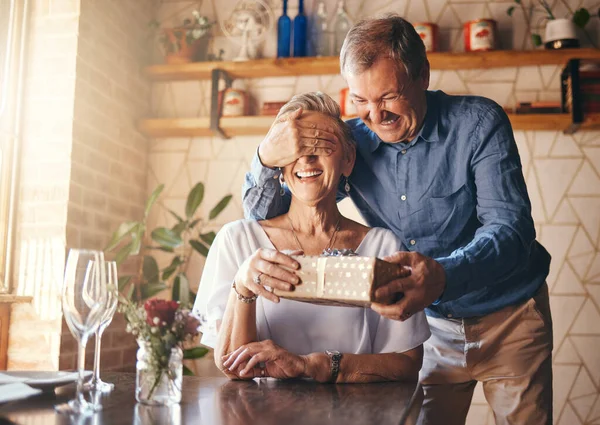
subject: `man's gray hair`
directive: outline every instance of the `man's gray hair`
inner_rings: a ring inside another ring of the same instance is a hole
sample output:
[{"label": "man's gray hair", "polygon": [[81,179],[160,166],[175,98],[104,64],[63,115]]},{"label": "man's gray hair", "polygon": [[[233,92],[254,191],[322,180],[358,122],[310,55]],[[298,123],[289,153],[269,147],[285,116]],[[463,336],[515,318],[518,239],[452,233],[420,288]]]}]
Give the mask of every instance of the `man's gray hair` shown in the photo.
[{"label": "man's gray hair", "polygon": [[333,119],[336,134],[340,140],[342,147],[345,156],[349,155],[350,150],[354,150],[354,140],[350,128],[342,119],[339,105],[329,96],[321,92],[310,92],[296,95],[280,109],[276,119],[279,119],[300,108],[304,111],[308,111],[320,113]]},{"label": "man's gray hair", "polygon": [[343,44],[340,55],[340,65],[342,75],[358,75],[371,67],[380,58],[389,58],[404,66],[409,77],[414,80],[419,77],[427,61],[424,43],[411,23],[397,15],[392,14],[381,18],[362,20],[350,29]]}]

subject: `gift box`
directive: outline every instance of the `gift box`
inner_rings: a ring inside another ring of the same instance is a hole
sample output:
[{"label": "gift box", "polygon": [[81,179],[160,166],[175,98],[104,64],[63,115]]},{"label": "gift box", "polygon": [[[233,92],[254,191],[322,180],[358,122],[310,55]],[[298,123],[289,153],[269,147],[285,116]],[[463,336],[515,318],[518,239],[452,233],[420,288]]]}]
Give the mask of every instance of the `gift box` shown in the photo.
[{"label": "gift box", "polygon": [[[291,256],[300,263],[300,268],[294,272],[301,278],[301,283],[292,291],[283,291],[275,289],[273,293],[283,298],[323,305],[363,307],[369,307],[371,302],[375,301],[375,290],[395,278],[399,266],[376,258],[357,256]],[[386,304],[394,302],[395,297],[391,296],[386,299],[379,299],[376,301]]]}]

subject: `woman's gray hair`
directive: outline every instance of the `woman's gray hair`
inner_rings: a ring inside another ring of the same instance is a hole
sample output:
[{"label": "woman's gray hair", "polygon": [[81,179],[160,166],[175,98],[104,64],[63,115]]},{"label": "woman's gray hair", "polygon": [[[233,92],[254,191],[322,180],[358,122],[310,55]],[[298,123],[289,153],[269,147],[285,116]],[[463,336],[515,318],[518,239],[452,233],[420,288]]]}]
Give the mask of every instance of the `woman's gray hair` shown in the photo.
[{"label": "woman's gray hair", "polygon": [[425,47],[422,40],[411,23],[397,15],[392,14],[381,18],[362,20],[350,29],[343,44],[340,55],[340,65],[342,75],[358,75],[368,69],[380,58],[389,58],[403,65],[409,77],[413,80],[418,78],[427,62]]},{"label": "woman's gray hair", "polygon": [[280,109],[276,119],[279,119],[300,108],[304,111],[308,111],[320,113],[329,117],[333,120],[336,132],[340,140],[345,157],[349,154],[350,150],[354,150],[354,140],[350,128],[342,119],[339,105],[329,96],[321,92],[310,92],[296,95]]}]

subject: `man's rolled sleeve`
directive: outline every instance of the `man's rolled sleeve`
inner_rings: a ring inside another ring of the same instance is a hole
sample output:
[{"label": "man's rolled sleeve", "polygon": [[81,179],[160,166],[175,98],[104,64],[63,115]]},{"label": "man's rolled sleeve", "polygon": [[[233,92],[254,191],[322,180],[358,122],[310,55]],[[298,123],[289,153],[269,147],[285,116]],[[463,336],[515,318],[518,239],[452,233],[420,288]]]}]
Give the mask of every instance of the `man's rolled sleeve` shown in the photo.
[{"label": "man's rolled sleeve", "polygon": [[280,169],[272,169],[264,166],[261,162],[257,152],[252,160],[250,172],[246,173],[245,179],[242,191],[243,206],[245,217],[251,219],[260,220],[270,218],[284,213],[289,207],[290,197],[289,192],[282,196],[280,194],[281,185],[279,181]]}]

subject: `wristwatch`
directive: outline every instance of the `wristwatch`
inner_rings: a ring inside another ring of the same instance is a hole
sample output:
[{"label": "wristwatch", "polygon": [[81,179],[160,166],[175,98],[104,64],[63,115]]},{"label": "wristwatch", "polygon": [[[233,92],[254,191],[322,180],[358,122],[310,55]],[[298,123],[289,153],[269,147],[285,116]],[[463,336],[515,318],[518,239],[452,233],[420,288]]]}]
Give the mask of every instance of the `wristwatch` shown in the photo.
[{"label": "wristwatch", "polygon": [[326,354],[330,357],[331,363],[330,369],[331,371],[331,382],[334,383],[336,382],[339,371],[341,358],[342,358],[342,353],[338,351],[334,350],[326,350]]}]

